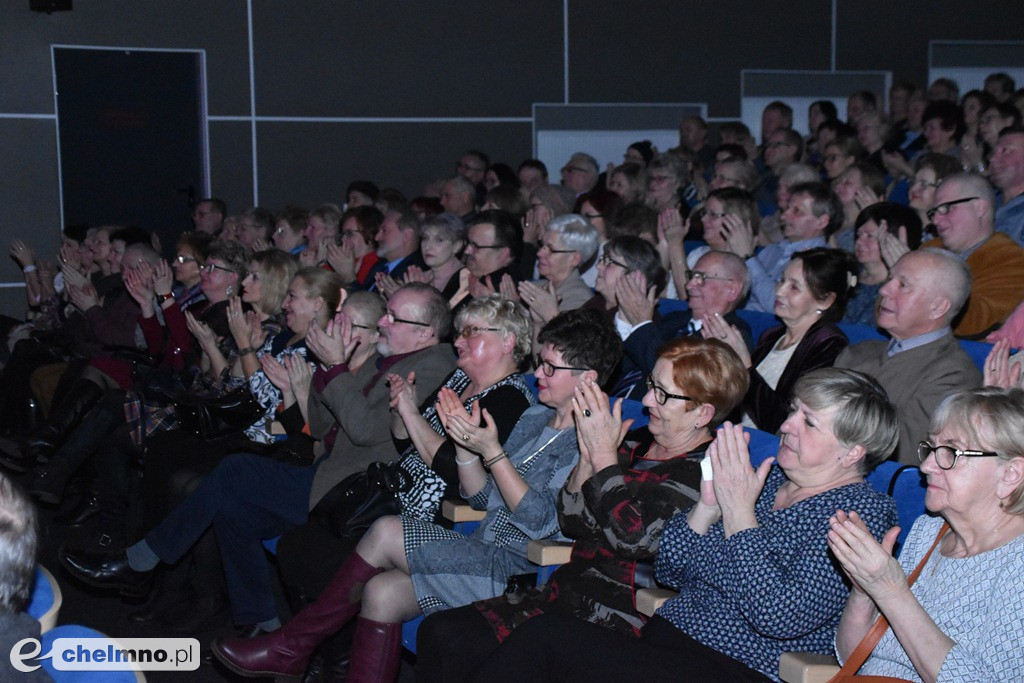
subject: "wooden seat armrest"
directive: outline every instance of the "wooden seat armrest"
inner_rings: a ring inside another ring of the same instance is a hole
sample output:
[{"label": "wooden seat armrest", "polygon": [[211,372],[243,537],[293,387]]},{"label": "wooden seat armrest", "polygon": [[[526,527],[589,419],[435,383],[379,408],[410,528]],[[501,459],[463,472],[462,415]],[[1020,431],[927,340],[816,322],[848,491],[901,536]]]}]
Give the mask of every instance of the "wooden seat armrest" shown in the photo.
[{"label": "wooden seat armrest", "polygon": [[531,540],[528,544],[528,560],[540,566],[549,566],[566,564],[570,560],[573,544],[569,542],[546,540]]},{"label": "wooden seat armrest", "polygon": [[653,616],[656,610],[668,600],[676,596],[676,592],[671,590],[660,588],[644,588],[638,590],[636,594],[636,608],[638,612],[648,617]]},{"label": "wooden seat armrest", "polygon": [[840,669],[836,659],[832,656],[802,652],[786,652],[781,655],[779,665],[779,678],[787,683],[824,683],[833,677]]},{"label": "wooden seat armrest", "polygon": [[473,509],[470,505],[449,500],[444,500],[442,503],[442,516],[446,519],[453,522],[465,522],[480,521],[485,518],[486,512]]}]

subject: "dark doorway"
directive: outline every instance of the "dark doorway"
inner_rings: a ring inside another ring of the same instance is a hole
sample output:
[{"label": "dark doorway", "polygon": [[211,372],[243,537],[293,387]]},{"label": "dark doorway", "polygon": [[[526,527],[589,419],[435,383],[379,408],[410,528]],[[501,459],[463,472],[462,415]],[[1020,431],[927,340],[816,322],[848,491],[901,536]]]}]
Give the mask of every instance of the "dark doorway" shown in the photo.
[{"label": "dark doorway", "polygon": [[206,180],[202,63],[201,53],[133,50],[54,48],[64,220],[66,224],[128,224],[155,232],[160,238],[165,254],[172,254],[179,233],[191,227],[191,203],[205,194]]}]

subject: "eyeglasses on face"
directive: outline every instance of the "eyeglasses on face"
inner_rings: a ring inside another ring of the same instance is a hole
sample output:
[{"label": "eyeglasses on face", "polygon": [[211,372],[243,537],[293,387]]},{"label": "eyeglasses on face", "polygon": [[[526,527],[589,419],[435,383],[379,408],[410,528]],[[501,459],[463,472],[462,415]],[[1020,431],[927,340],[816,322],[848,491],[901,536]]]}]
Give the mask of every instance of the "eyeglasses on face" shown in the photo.
[{"label": "eyeglasses on face", "polygon": [[693,400],[692,398],[684,395],[674,394],[670,393],[663,388],[654,383],[653,375],[649,374],[646,379],[646,385],[649,391],[653,391],[656,402],[660,405],[665,405],[669,399],[684,400]]},{"label": "eyeglasses on face", "polygon": [[940,469],[949,470],[953,468],[956,464],[957,459],[961,457],[998,457],[998,453],[989,451],[971,450],[961,449],[949,446],[932,446],[928,441],[921,441],[918,445],[918,458],[922,464],[930,455],[934,454],[936,463]]},{"label": "eyeglasses on face", "polygon": [[556,370],[563,370],[578,371],[582,372],[587,370],[588,368],[568,366],[563,366],[555,365],[546,360],[545,360],[538,355],[535,359],[535,364],[543,373],[546,377],[552,377]]},{"label": "eyeglasses on face", "polygon": [[546,242],[541,242],[538,251],[546,250],[552,254],[573,253],[577,250],[569,249],[559,249],[554,247],[550,244]]},{"label": "eyeglasses on face", "polygon": [[377,332],[378,330],[377,326],[366,325],[355,323],[351,323],[351,327],[356,328],[368,330],[373,332]]},{"label": "eyeglasses on face", "polygon": [[973,196],[945,202],[938,204],[926,212],[929,221],[933,220],[935,215],[941,215],[943,216],[948,215],[953,206],[965,203],[979,199],[977,196]]},{"label": "eyeglasses on face", "polygon": [[629,271],[630,269],[627,264],[624,263],[615,259],[609,254],[605,253],[601,257],[598,262],[602,265],[606,267],[610,265],[614,265],[618,266],[623,269]]},{"label": "eyeglasses on face", "polygon": [[401,323],[424,327],[430,327],[430,324],[423,322],[410,320],[397,317],[391,309],[387,309],[385,316],[390,323]]},{"label": "eyeglasses on face", "polygon": [[212,274],[214,270],[219,270],[228,273],[233,273],[234,271],[228,268],[212,263],[207,263],[200,267],[200,270],[208,274]]},{"label": "eyeglasses on face", "polygon": [[575,166],[567,166],[562,169],[563,172],[574,173],[590,173],[591,171],[586,168]]},{"label": "eyeglasses on face", "polygon": [[911,184],[911,187],[933,188],[937,188],[941,184],[938,182],[931,182],[918,178],[914,178]]},{"label": "eyeglasses on face", "polygon": [[176,262],[183,265],[187,263],[196,262],[198,259],[191,257],[182,255],[178,255],[175,259]]},{"label": "eyeglasses on face", "polygon": [[688,281],[693,281],[696,286],[703,286],[706,280],[714,280],[731,281],[731,278],[712,275],[701,271],[691,270],[686,270],[685,275]]},{"label": "eyeglasses on face", "polygon": [[470,240],[471,241],[467,241],[467,248],[471,247],[476,250],[487,249],[501,249],[504,245],[482,245]]},{"label": "eyeglasses on face", "polygon": [[457,332],[457,335],[467,339],[473,336],[475,336],[484,332],[502,332],[501,328],[491,327],[483,327],[467,325]]}]

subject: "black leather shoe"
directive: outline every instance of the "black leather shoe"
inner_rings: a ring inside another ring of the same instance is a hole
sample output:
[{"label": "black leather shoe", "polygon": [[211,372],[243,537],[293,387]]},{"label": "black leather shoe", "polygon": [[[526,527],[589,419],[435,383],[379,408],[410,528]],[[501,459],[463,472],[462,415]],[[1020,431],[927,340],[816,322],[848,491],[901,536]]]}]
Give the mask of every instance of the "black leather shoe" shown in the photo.
[{"label": "black leather shoe", "polygon": [[113,553],[106,551],[99,552],[84,550],[71,551],[64,547],[59,553],[59,559],[64,568],[77,579],[94,587],[118,590],[121,594],[131,597],[141,597],[148,593],[152,585],[153,571],[136,571],[130,567],[124,549]]},{"label": "black leather shoe", "polygon": [[27,454],[18,444],[5,438],[4,444],[0,445],[0,466],[9,471],[17,473],[23,473],[38,465],[34,455]]},{"label": "black leather shoe", "polygon": [[61,503],[64,486],[64,481],[57,482],[57,478],[48,465],[41,465],[35,468],[32,478],[28,486],[29,493],[38,501],[47,505],[55,506]]},{"label": "black leather shoe", "polygon": [[53,521],[58,524],[65,525],[72,527],[80,527],[100,513],[101,509],[99,498],[97,494],[93,492],[86,492],[75,507],[65,513],[54,517]]}]

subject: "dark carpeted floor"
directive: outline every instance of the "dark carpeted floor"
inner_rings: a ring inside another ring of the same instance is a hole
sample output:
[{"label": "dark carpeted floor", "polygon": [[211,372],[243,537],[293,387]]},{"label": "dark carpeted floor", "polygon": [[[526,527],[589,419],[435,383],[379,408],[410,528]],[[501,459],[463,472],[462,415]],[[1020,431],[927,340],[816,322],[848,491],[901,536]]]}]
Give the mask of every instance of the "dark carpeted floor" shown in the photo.
[{"label": "dark carpeted floor", "polygon": [[[144,606],[143,600],[130,601],[111,593],[104,592],[79,583],[65,572],[58,561],[58,552],[63,544],[94,544],[98,532],[89,522],[77,529],[55,523],[54,518],[59,511],[40,507],[42,534],[39,562],[53,573],[59,583],[63,596],[63,603],[59,616],[58,624],[77,624],[91,627],[113,637],[193,637],[198,640],[206,659],[213,659],[208,656],[210,640],[219,635],[233,634],[233,628],[226,606],[216,612],[206,625],[194,632],[185,634],[174,633],[165,625],[153,622],[141,623],[130,620],[128,615]],[[244,679],[238,677],[214,660],[204,661],[198,670],[190,672],[146,672],[146,679],[157,683],[187,680],[201,682],[239,681]],[[183,616],[196,608],[187,595],[171,595],[172,611]],[[410,653],[403,653],[406,658],[403,662],[399,678],[400,683],[410,683],[414,679]],[[13,477],[24,485],[27,474]],[[282,615],[288,614],[279,594]],[[74,499],[65,502],[66,507],[74,503]]]}]

